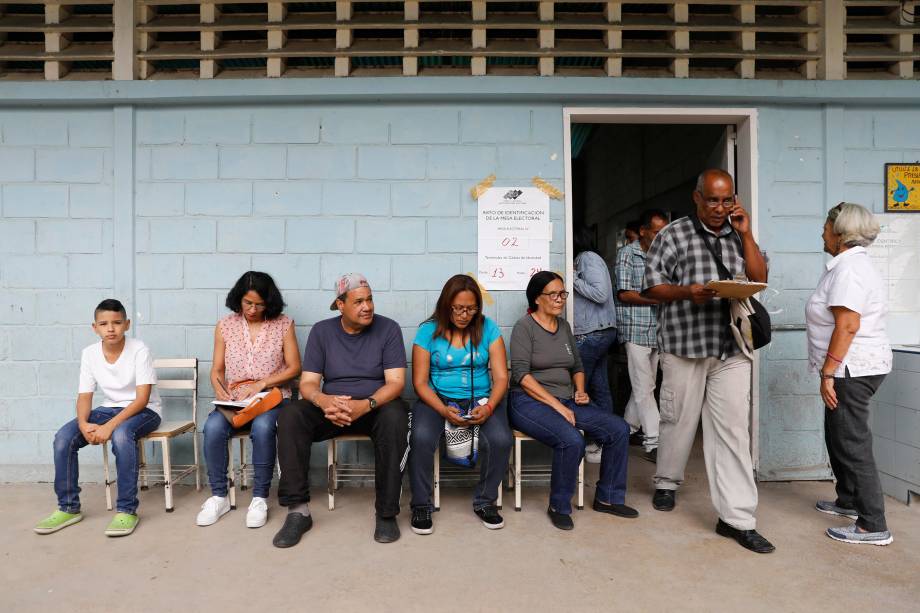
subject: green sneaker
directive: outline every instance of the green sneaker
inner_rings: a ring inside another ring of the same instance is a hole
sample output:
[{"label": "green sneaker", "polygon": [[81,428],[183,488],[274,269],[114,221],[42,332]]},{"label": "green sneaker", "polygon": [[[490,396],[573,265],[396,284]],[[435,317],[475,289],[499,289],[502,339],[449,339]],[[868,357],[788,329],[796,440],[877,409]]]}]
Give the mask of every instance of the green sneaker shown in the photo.
[{"label": "green sneaker", "polygon": [[57,510],[49,516],[41,521],[34,527],[34,531],[38,534],[51,534],[73,524],[80,522],[84,518],[80,512],[73,514]]},{"label": "green sneaker", "polygon": [[134,514],[123,513],[119,512],[115,516],[105,531],[105,535],[113,537],[126,536],[132,533],[135,529],[139,521],[139,517]]}]

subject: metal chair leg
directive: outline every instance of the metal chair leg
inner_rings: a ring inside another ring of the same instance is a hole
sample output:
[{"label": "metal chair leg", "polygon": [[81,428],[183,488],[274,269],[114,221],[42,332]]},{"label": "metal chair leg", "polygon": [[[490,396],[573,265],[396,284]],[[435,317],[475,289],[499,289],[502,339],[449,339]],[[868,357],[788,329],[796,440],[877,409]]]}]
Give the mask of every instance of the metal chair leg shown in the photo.
[{"label": "metal chair leg", "polygon": [[106,441],[102,446],[105,488],[106,504],[106,509],[110,511],[113,509],[112,504],[111,483],[109,466],[108,455],[108,444]]},{"label": "metal chair leg", "polygon": [[138,441],[139,447],[139,472],[141,479],[141,490],[145,491],[149,489],[148,476],[148,469],[147,465],[145,439]]},{"label": "metal chair leg", "polygon": [[196,491],[201,491],[201,477],[198,442],[198,431],[192,431],[193,439],[194,468],[195,472]]},{"label": "metal chair leg", "polygon": [[433,490],[434,494],[434,505],[435,511],[440,511],[440,465],[439,448],[436,448],[434,455],[434,461],[433,474],[434,486]]},{"label": "metal chair leg", "polygon": [[240,461],[239,465],[240,477],[240,488],[242,492],[248,489],[247,482],[247,471],[248,465],[245,459],[245,438],[239,438],[240,454]]},{"label": "metal chair leg", "polygon": [[515,500],[515,511],[521,511],[522,506],[521,495],[521,472],[522,468],[521,463],[521,439],[515,438],[514,445],[514,455],[515,459],[514,464],[514,478]]},{"label": "metal chair leg", "polygon": [[335,462],[335,438],[328,440],[327,449],[327,482],[328,504],[328,508],[330,511],[334,510],[335,504],[335,481],[336,477],[334,468]]},{"label": "metal chair leg", "polygon": [[169,438],[163,438],[161,441],[163,456],[163,468],[165,480],[164,490],[165,496],[166,511],[171,513],[174,509],[172,491],[172,472],[169,441]]},{"label": "metal chair leg", "polygon": [[577,490],[578,498],[577,505],[577,509],[582,510],[584,507],[584,470],[585,462],[583,458],[579,465],[578,476]]},{"label": "metal chair leg", "polygon": [[229,439],[227,444],[228,456],[227,476],[228,482],[228,493],[231,510],[235,510],[237,508],[236,501],[236,485],[234,475],[233,448],[233,438]]}]

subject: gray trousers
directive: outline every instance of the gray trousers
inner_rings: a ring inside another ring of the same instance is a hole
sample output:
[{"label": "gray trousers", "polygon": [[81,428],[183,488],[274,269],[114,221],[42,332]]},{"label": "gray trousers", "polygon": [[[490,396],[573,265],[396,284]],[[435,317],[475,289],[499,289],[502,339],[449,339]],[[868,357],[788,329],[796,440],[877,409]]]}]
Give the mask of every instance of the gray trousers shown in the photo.
[{"label": "gray trousers", "polygon": [[660,425],[657,470],[654,480],[656,489],[677,490],[683,481],[686,465],[700,420],[703,427],[703,450],[712,503],[722,520],[740,530],[756,529],[755,515],[758,499],[751,458],[749,425],[751,412],[750,399],[751,361],[740,354],[722,361],[717,358],[686,358],[662,352],[660,356],[663,378],[660,394]]},{"label": "gray trousers", "polygon": [[836,377],[833,382],[839,405],[833,411],[825,406],[825,439],[832,469],[836,478],[837,506],[854,509],[858,512],[857,526],[871,532],[887,531],[884,502],[872,447],[872,435],[869,425],[869,402],[886,375],[851,377],[847,374],[846,378]]}]

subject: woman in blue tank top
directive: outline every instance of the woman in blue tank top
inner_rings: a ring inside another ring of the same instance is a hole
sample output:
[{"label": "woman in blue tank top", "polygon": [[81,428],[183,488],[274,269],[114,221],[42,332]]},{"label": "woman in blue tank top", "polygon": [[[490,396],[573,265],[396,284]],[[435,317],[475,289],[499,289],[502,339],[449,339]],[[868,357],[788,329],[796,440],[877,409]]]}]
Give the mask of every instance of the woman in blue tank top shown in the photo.
[{"label": "woman in blue tank top", "polygon": [[434,532],[431,517],[433,460],[447,421],[456,426],[479,426],[479,444],[486,456],[481,462],[481,476],[474,493],[473,510],[487,529],[498,529],[505,526],[496,506],[498,490],[507,468],[512,439],[503,399],[508,387],[507,357],[504,342],[496,324],[482,314],[482,296],[477,282],[468,275],[455,275],[449,279],[443,288],[432,316],[421,324],[413,344],[412,354],[413,384],[419,399],[413,408],[409,468],[412,496],[412,531],[420,535]]}]

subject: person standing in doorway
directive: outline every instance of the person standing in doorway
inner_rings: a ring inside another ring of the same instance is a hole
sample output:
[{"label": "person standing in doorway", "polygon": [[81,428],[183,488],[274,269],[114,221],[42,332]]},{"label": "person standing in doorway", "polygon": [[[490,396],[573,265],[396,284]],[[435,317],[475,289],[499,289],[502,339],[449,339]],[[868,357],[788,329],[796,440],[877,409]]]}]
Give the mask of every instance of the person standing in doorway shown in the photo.
[{"label": "person standing in doorway", "polygon": [[715,257],[720,257],[730,274],[757,282],[767,281],[767,262],[752,234],[750,218],[735,194],[732,177],[722,169],[709,169],[700,173],[693,196],[696,212],[665,227],[648,249],[644,296],[658,301],[658,342],[663,379],[660,395],[660,435],[653,507],[661,512],[674,510],[676,493],[684,479],[685,468],[701,418],[703,429],[703,449],[712,502],[719,514],[716,533],[736,540],[741,546],[758,553],[770,553],[776,548],[756,531],[755,515],[758,498],[750,450],[750,420],[751,360],[741,352],[729,330],[728,303],[704,284],[720,277]]},{"label": "person standing in doorway", "polygon": [[[597,253],[594,238],[588,228],[582,228],[575,232],[574,241],[575,250],[574,307],[575,316],[574,333],[579,353],[581,357],[587,391],[596,406],[606,412],[613,413],[613,402],[608,375],[608,351],[617,341],[616,312],[610,272],[604,259]],[[602,448],[593,441],[586,446],[585,458],[589,463],[600,463]]]},{"label": "person standing in doorway", "polygon": [[658,365],[657,322],[657,301],[642,296],[646,264],[646,253],[657,235],[668,223],[666,213],[654,208],[644,212],[640,221],[639,239],[618,251],[615,268],[618,330],[620,341],[624,343],[631,386],[631,395],[626,406],[625,417],[632,434],[642,428],[643,433],[644,459],[655,462],[657,458],[659,423],[659,413],[655,393]]},{"label": "person standing in doorway", "polygon": [[639,239],[641,222],[640,220],[632,220],[634,221],[627,222],[624,233],[627,245],[628,244],[632,243]]}]

